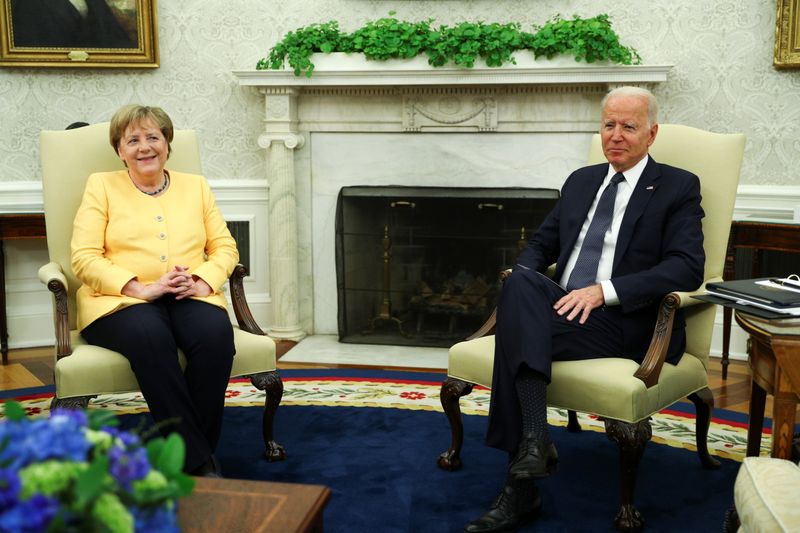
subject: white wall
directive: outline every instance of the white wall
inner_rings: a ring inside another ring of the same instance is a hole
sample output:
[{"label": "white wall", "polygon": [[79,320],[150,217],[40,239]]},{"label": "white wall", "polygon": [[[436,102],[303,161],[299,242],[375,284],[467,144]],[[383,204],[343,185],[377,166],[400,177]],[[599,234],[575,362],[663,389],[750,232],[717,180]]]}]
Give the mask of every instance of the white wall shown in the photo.
[{"label": "white wall", "polygon": [[[293,0],[161,1],[157,7],[161,67],[154,70],[89,70],[0,68],[0,182],[14,182],[0,188],[0,211],[4,211],[16,183],[40,181],[37,141],[40,129],[60,129],[77,120],[92,122],[105,121],[122,103],[139,102],[162,106],[172,115],[177,127],[198,129],[206,177],[221,183],[267,179],[263,151],[257,147],[256,134],[262,127],[262,99],[253,89],[241,89],[230,71],[251,68],[285,32],[310,23],[337,19],[346,31],[396,10],[398,18],[413,20],[432,18],[442,24],[464,20],[519,21],[527,31],[556,14],[590,16],[608,12],[624,43],[637,48],[646,64],[675,64],[668,81],[656,90],[662,103],[661,122],[676,122],[721,132],[744,132],[748,137],[742,181],[756,198],[760,191],[769,191],[776,202],[782,195],[780,187],[797,185],[796,168],[800,167],[800,144],[797,140],[800,127],[800,71],[776,71],[772,66],[776,2],[761,0],[668,1],[600,0]],[[11,346],[35,345],[48,337],[42,323],[49,323],[49,296],[35,279],[35,269],[47,256],[42,243],[22,241],[6,245]],[[265,185],[251,207],[237,199],[235,211],[259,210],[269,190]],[[263,284],[254,291],[268,321],[269,287]],[[266,244],[266,216],[256,247]],[[252,274],[268,285],[264,271]]]}]

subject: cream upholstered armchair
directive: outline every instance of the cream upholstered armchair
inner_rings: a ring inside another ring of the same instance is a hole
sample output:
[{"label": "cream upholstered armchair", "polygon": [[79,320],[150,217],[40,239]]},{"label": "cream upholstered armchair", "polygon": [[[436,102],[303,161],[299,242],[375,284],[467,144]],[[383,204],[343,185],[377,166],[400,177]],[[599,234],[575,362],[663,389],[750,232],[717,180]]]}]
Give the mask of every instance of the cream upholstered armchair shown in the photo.
[{"label": "cream upholstered armchair", "polygon": [[[71,271],[70,248],[73,220],[82,198],[86,178],[93,172],[121,169],[123,165],[108,142],[109,123],[101,123],[80,128],[61,131],[42,131],[40,141],[47,242],[50,262],[39,269],[39,278],[53,294],[56,339],[55,354],[55,381],[56,391],[51,407],[87,407],[89,400],[97,395],[138,391],[139,386],[126,358],[119,353],[85,343],[76,329],[75,295],[80,283]],[[269,461],[282,460],[285,456],[284,448],[273,440],[273,420],[283,393],[283,384],[277,372],[275,343],[258,327],[247,305],[243,288],[243,279],[247,273],[243,265],[238,265],[230,278],[230,292],[238,327],[234,327],[235,354],[231,377],[249,376],[254,386],[266,392],[265,410],[262,420],[262,432],[266,447],[265,456]],[[193,130],[176,130],[172,144],[172,152],[166,167],[180,171],[201,174],[197,136]],[[179,352],[180,361],[184,364],[183,354]]]},{"label": "cream upholstered armchair", "polygon": [[[716,306],[690,298],[693,293],[675,292],[664,296],[650,347],[642,364],[623,358],[610,358],[553,362],[551,383],[548,389],[548,406],[569,410],[568,430],[580,431],[575,411],[597,415],[604,420],[607,436],[619,445],[621,461],[621,506],[614,524],[621,531],[638,531],[644,522],[633,501],[636,475],[645,444],[651,437],[650,416],[687,396],[695,404],[697,412],[696,442],[701,463],[708,468],[718,467],[719,463],[708,454],[707,436],[713,399],[707,380],[707,367]],[[686,169],[698,175],[701,182],[702,204],[706,214],[703,224],[706,259],[704,279],[708,282],[721,280],[745,140],[742,134],[716,134],[685,126],[662,124],[650,152],[656,161]],[[440,455],[438,463],[441,468],[453,470],[461,467],[460,453],[463,441],[463,428],[459,403],[460,398],[471,392],[473,384],[492,387],[494,343],[494,316],[467,341],[455,345],[449,350],[448,375],[441,388],[441,402],[451,426],[452,441],[449,449]],[[677,365],[664,363],[675,308],[685,308],[687,339],[686,352]],[[590,149],[589,163],[605,162],[598,135],[594,135]]]}]

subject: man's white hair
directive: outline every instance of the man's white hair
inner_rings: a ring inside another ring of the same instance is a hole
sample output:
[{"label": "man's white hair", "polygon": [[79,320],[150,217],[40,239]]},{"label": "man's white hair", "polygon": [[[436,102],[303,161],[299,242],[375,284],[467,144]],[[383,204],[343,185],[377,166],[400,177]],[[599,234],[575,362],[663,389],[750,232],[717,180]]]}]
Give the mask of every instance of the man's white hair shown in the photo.
[{"label": "man's white hair", "polygon": [[601,108],[604,109],[609,98],[614,97],[635,97],[645,99],[648,107],[648,128],[657,123],[658,113],[658,103],[656,97],[648,90],[644,88],[633,86],[622,86],[613,89],[606,94],[601,103]]}]

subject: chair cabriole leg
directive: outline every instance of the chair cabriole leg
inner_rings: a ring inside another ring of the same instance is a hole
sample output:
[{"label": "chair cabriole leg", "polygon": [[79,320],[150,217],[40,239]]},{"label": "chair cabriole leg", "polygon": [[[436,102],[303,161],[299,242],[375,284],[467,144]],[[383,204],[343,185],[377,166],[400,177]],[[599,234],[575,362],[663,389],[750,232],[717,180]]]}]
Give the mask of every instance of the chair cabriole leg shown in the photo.
[{"label": "chair cabriole leg", "polygon": [[277,371],[271,371],[252,375],[250,378],[253,385],[258,389],[266,391],[265,406],[262,421],[262,433],[266,449],[263,456],[270,462],[285,460],[286,454],[284,448],[273,439],[273,424],[276,411],[281,401],[283,392],[283,383]]},{"label": "chair cabriole leg", "polygon": [[576,411],[572,410],[568,410],[568,422],[566,428],[568,432],[574,433],[581,432],[582,429],[578,420]]},{"label": "chair cabriole leg", "polygon": [[720,467],[721,463],[709,454],[707,443],[708,431],[709,431],[711,414],[713,410],[714,404],[713,393],[707,387],[688,396],[695,406],[696,412],[696,444],[699,457],[703,466],[709,469],[716,469]]},{"label": "chair cabriole leg", "polygon": [[638,469],[646,444],[652,436],[652,430],[649,418],[633,424],[611,419],[605,419],[606,433],[609,439],[617,443],[620,451],[621,497],[620,509],[614,521],[615,528],[619,531],[628,532],[640,532],[644,526],[644,521],[641,515],[634,505],[633,500]]},{"label": "chair cabriole leg", "polygon": [[455,378],[449,377],[442,384],[440,392],[440,400],[445,413],[449,421],[451,430],[451,444],[448,450],[439,455],[437,463],[440,468],[450,471],[459,470],[462,465],[460,454],[463,443],[463,425],[459,402],[461,397],[471,393],[474,385]]},{"label": "chair cabriole leg", "polygon": [[84,396],[65,398],[59,398],[56,396],[52,397],[50,408],[51,411],[57,408],[70,409],[79,409],[84,410],[88,408],[89,401],[97,395],[90,395],[88,396]]}]

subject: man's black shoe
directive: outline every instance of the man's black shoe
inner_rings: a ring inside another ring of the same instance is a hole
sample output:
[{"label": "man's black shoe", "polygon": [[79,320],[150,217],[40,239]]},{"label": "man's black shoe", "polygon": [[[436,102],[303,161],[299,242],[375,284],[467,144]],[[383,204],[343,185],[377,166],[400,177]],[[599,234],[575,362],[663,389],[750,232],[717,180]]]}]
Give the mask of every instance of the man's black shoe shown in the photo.
[{"label": "man's black shoe", "polygon": [[534,519],[541,509],[542,503],[538,488],[530,481],[516,481],[510,478],[487,512],[477,519],[469,523],[465,528],[465,533],[490,533],[514,531]]},{"label": "man's black shoe", "polygon": [[516,479],[525,479],[546,477],[557,470],[558,462],[558,455],[554,445],[550,440],[546,443],[530,434],[526,434],[523,438],[520,443],[517,453],[509,466],[509,474]]}]

